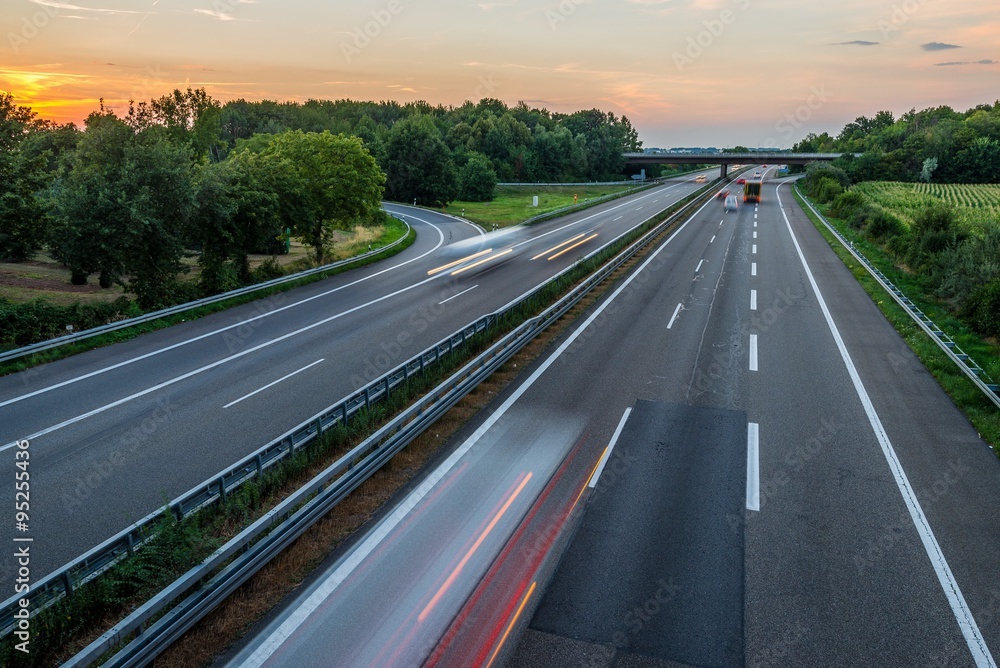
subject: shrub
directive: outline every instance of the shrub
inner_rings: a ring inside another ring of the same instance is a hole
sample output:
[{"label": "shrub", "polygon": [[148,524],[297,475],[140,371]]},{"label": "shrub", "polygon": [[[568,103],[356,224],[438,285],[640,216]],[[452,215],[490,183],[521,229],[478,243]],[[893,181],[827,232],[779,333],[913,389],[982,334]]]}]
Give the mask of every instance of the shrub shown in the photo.
[{"label": "shrub", "polygon": [[818,183],[816,187],[816,199],[823,203],[828,203],[844,193],[844,187],[835,179],[827,177],[823,177]]},{"label": "shrub", "polygon": [[966,317],[974,328],[982,334],[988,336],[1000,336],[1000,279],[996,279],[984,285],[979,286],[968,298],[962,309],[962,315]]},{"label": "shrub", "polygon": [[834,198],[831,204],[831,213],[836,217],[847,220],[851,219],[859,209],[865,205],[867,201],[866,197],[860,193],[853,190],[849,190],[842,193]]},{"label": "shrub", "polygon": [[906,233],[906,226],[895,216],[885,211],[877,210],[868,218],[864,231],[867,237],[872,240],[880,242],[886,241],[891,238],[899,236]]},{"label": "shrub", "polygon": [[136,305],[125,296],[110,302],[87,304],[75,303],[69,306],[59,306],[42,299],[21,303],[12,303],[0,297],[0,348],[11,349],[65,335],[69,324],[76,331],[88,329],[138,315],[140,311]]}]

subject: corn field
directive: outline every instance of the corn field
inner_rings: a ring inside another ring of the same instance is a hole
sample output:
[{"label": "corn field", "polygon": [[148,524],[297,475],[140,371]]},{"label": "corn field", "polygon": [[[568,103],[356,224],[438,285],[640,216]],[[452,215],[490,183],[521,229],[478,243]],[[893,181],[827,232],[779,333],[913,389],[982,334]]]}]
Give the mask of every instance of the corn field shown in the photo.
[{"label": "corn field", "polygon": [[914,216],[921,210],[935,204],[945,203],[950,204],[955,208],[957,220],[971,231],[982,231],[987,227],[1000,223],[1000,184],[940,184],[885,182],[865,182],[855,186],[855,190],[864,194],[876,203],[894,213],[908,224],[912,224]]}]

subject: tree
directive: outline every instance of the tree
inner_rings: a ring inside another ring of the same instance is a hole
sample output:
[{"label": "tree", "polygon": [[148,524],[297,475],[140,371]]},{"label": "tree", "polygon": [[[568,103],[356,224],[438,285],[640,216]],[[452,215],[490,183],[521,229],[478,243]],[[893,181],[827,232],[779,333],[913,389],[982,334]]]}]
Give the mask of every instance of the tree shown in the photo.
[{"label": "tree", "polygon": [[301,215],[289,224],[294,234],[314,249],[316,261],[321,264],[331,244],[333,230],[348,229],[357,224],[369,225],[381,220],[380,202],[387,179],[359,138],[323,133],[304,133],[298,130],[283,133],[274,137],[262,154],[265,159],[285,165],[284,169],[293,175],[294,183],[285,180],[280,197],[282,207],[299,207]]},{"label": "tree", "polygon": [[275,186],[277,180],[291,175],[274,173],[285,168],[285,164],[247,151],[232,154],[224,161],[203,166],[198,171],[194,194],[195,207],[191,220],[189,235],[190,241],[201,248],[200,262],[201,267],[200,282],[203,292],[211,294],[232,289],[252,281],[249,260],[249,254],[275,250],[278,236],[282,233],[280,189]]},{"label": "tree", "polygon": [[497,181],[497,176],[488,157],[478,153],[472,153],[466,163],[459,172],[459,199],[473,202],[492,201]]},{"label": "tree", "polygon": [[208,156],[216,160],[220,157],[220,150],[224,144],[221,138],[222,109],[220,104],[211,98],[204,89],[193,89],[189,87],[185,92],[175,89],[172,94],[160,97],[149,102],[131,103],[125,122],[137,132],[156,125],[166,128],[169,138],[174,141],[186,143],[190,147],[194,158],[200,160]]},{"label": "tree", "polygon": [[938,159],[935,157],[929,157],[924,160],[922,168],[920,180],[926,183],[930,183],[932,176],[938,165]]},{"label": "tree", "polygon": [[454,199],[457,193],[457,182],[456,171],[448,148],[433,121],[428,116],[418,116],[400,121],[394,125],[388,136],[386,147],[386,188],[389,199],[406,202],[415,201],[420,205],[442,206]]},{"label": "tree", "polygon": [[148,309],[170,303],[175,295],[183,251],[182,236],[191,208],[191,161],[188,149],[169,140],[163,128],[149,127],[137,133],[112,114],[95,112],[88,119],[65,184],[56,195],[58,216],[51,242],[57,257],[71,268],[75,282],[84,283],[90,273],[99,273],[102,288],[118,282],[136,295],[140,306]]},{"label": "tree", "polygon": [[14,104],[11,94],[0,94],[0,259],[11,261],[22,261],[31,257],[41,246],[44,236],[47,208],[37,195],[47,184],[44,157],[21,150],[26,138],[41,128],[30,109]]}]

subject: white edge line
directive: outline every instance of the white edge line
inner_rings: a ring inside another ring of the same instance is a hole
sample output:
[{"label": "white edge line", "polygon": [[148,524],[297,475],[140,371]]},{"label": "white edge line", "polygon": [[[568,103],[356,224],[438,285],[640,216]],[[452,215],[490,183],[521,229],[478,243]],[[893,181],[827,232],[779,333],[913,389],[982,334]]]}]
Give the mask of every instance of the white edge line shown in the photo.
[{"label": "white edge line", "polygon": [[259,668],[377,547],[474,445],[482,436],[486,434],[537,380],[583,333],[604,311],[658,256],[667,246],[710,202],[706,202],[640,265],[560,346],[551,356],[547,358],[469,438],[461,445],[387,516],[356,548],[347,555],[337,568],[321,582],[314,592],[285,619],[258,647],[242,664],[242,668]]},{"label": "white edge line", "polygon": [[284,381],[326,360],[322,358],[308,365],[286,375],[232,402],[223,406],[224,409],[228,408],[239,403]]},{"label": "white edge line", "polygon": [[759,438],[759,425],[755,423],[748,423],[747,438],[747,472],[746,505],[747,510],[760,511]]},{"label": "white edge line", "polygon": [[682,303],[679,303],[676,308],[668,324],[667,329],[671,329],[675,322],[682,308]]},{"label": "white edge line", "polygon": [[749,348],[749,367],[750,371],[758,371],[758,336],[755,334],[750,335]]},{"label": "white edge line", "polygon": [[776,189],[777,200],[788,230],[801,262],[851,379],[916,529],[976,665],[980,668],[995,668],[996,664],[989,650],[972,613],[950,568],[938,542],[913,490],[842,338],[813,275],[792,228],[780,196],[780,184]]},{"label": "white edge line", "polygon": [[633,408],[629,407],[625,411],[610,441],[608,446],[592,476],[588,487],[592,489],[595,488],[602,473],[614,449]]},{"label": "white edge line", "polygon": [[477,285],[471,287],[459,293],[440,302],[439,301],[439,305],[442,305],[467,293],[479,287],[478,283]]}]

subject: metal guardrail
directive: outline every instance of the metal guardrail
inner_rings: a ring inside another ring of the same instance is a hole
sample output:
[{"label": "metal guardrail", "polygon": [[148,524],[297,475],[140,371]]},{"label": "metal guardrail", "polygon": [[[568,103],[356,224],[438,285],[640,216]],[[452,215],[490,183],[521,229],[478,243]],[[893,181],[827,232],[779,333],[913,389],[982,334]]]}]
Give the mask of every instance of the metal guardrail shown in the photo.
[{"label": "metal guardrail", "polygon": [[[121,622],[63,665],[70,668],[88,666],[133,633],[142,629],[139,635],[103,665],[117,667],[144,666],[188,630],[375,472],[538,334],[558,319],[674,221],[712,194],[711,188],[704,188],[679,210],[633,243],[542,313],[523,323],[309,482]],[[169,605],[231,560],[230,564],[147,628],[142,628]],[[503,310],[508,311],[572,269],[572,265]],[[499,311],[476,322],[503,316]],[[591,258],[619,238],[586,256]],[[389,388],[388,376],[378,382]],[[335,422],[341,414],[334,411],[332,416]]]},{"label": "metal guardrail", "polygon": [[243,287],[219,294],[104,325],[14,349],[0,352],[0,363],[16,359],[64,345],[151,321],[258,291],[267,289],[313,275],[325,272],[363,260],[379,254],[400,244],[408,237],[411,229],[407,222],[400,220],[407,226],[407,233],[397,240],[387,245],[350,258],[261,283]]},{"label": "metal guardrail", "polygon": [[873,277],[908,314],[948,356],[976,385],[996,406],[1000,409],[1000,388],[973,359],[960,348],[957,343],[924,313],[900,290],[864,255],[819,212],[795,184],[795,189],[807,206],[848,251],[860,262]]}]

